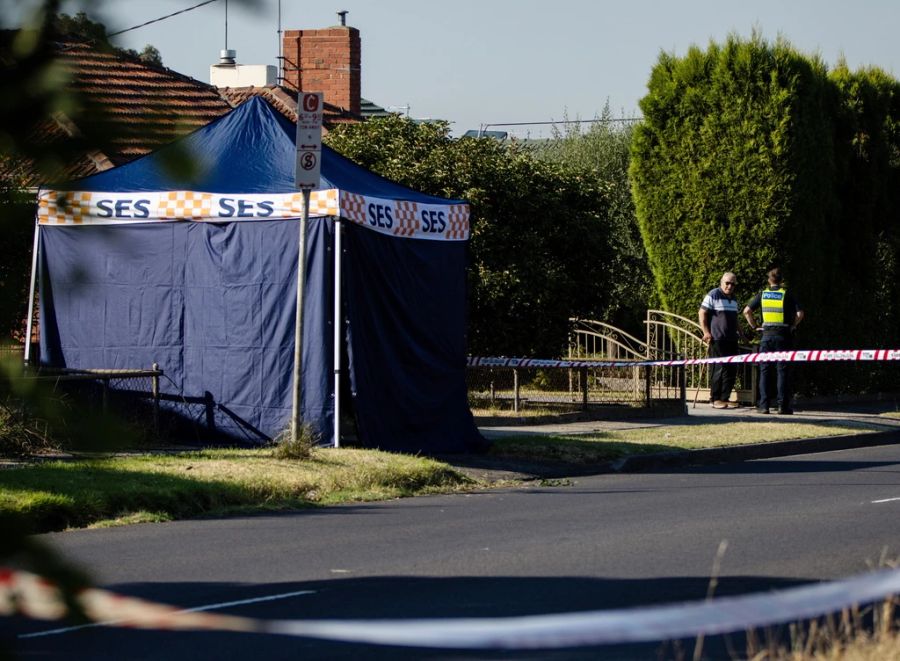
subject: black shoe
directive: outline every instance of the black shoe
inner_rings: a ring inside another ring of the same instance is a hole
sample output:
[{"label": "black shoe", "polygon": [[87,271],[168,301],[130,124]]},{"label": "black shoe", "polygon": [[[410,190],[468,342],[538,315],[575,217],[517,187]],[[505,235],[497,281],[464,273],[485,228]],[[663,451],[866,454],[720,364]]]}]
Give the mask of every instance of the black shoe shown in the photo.
[{"label": "black shoe", "polygon": [[756,412],[762,414],[768,414],[770,413],[769,408],[767,408],[757,407]]},{"label": "black shoe", "polygon": [[783,415],[791,415],[795,412],[792,409],[788,408],[781,408],[778,410],[778,414]]}]

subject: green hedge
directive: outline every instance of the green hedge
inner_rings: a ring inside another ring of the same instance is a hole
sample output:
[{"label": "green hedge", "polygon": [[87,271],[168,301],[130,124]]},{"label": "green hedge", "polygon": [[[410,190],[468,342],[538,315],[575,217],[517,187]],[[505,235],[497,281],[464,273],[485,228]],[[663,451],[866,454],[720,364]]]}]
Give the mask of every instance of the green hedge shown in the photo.
[{"label": "green hedge", "polygon": [[694,46],[683,59],[663,54],[651,75],[648,94],[640,103],[646,120],[636,128],[632,149],[631,179],[639,224],[664,308],[693,318],[704,293],[717,284],[722,271],[731,270],[738,274],[742,298],[763,285],[766,266],[778,260],[787,270],[809,306],[818,309],[825,293],[808,287],[833,259],[834,248],[821,240],[825,230],[835,225],[830,183],[833,177],[830,113],[822,111],[832,102],[826,88],[824,66],[801,56],[784,43],[769,45],[756,36],[747,42],[733,36],[722,46],[711,44],[705,52]]},{"label": "green hedge", "polygon": [[[756,33],[747,40],[731,35],[723,45],[712,44],[704,51],[694,46],[682,59],[663,53],[652,72],[647,95],[640,103],[646,120],[636,128],[632,149],[631,177],[637,216],[661,299],[666,309],[693,317],[703,294],[716,285],[723,270],[734,270],[738,276],[742,303],[765,284],[765,271],[774,262],[785,267],[787,283],[802,301],[809,317],[797,339],[802,346],[836,348],[895,347],[900,316],[897,293],[898,237],[898,108],[900,88],[893,78],[874,68],[852,74],[842,62],[830,73],[818,58],[800,54],[783,39],[769,44]],[[854,369],[855,378],[847,382],[846,375],[809,378],[808,390],[857,389],[878,371]]]},{"label": "green hedge", "polygon": [[0,243],[0,345],[12,342],[24,341],[28,305],[34,226],[35,203],[33,197],[25,194],[0,193],[0,233],[4,237]]},{"label": "green hedge", "polygon": [[326,138],[329,145],[356,162],[402,184],[430,194],[465,199],[471,204],[471,230],[469,280],[469,352],[475,355],[518,355],[552,357],[564,354],[567,345],[569,316],[599,316],[609,305],[615,273],[606,187],[586,170],[536,159],[529,150],[515,141],[504,143],[488,138],[451,139],[446,122],[417,124],[398,115],[335,128]]},{"label": "green hedge", "polygon": [[900,84],[881,70],[870,68],[852,73],[843,62],[828,76],[838,92],[841,103],[838,110],[836,140],[838,169],[836,185],[841,203],[840,242],[842,246],[839,263],[844,285],[852,295],[852,304],[859,314],[846,316],[846,331],[867,345],[895,347],[900,329],[900,299],[896,282],[898,271],[898,240],[900,236],[897,196],[900,191],[900,125]]}]

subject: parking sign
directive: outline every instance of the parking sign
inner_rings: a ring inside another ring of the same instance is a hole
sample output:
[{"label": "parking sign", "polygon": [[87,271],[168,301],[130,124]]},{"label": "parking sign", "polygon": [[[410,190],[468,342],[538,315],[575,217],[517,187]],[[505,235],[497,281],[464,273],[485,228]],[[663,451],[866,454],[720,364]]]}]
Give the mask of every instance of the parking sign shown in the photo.
[{"label": "parking sign", "polygon": [[299,189],[313,190],[320,186],[321,163],[321,135],[323,111],[323,94],[319,92],[299,92],[298,97],[296,148],[295,185]]}]

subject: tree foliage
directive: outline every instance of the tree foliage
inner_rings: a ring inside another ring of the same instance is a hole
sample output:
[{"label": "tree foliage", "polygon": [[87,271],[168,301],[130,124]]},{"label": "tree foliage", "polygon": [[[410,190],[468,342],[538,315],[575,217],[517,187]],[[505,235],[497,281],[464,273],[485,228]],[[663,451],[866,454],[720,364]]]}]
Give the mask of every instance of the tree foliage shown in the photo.
[{"label": "tree foliage", "polygon": [[853,73],[842,60],[830,74],[829,79],[836,87],[839,100],[836,122],[836,161],[838,165],[836,186],[841,203],[840,242],[840,266],[845,290],[851,294],[855,311],[866,310],[874,313],[847,315],[843,330],[867,346],[885,346],[900,333],[900,298],[895,282],[899,274],[900,221],[897,195],[900,191],[900,83],[880,69],[869,67]]},{"label": "tree foliage", "polygon": [[[4,238],[0,246],[0,343],[9,340],[9,331],[20,331],[27,304],[25,291],[33,213],[33,198],[28,205],[15,175],[15,164],[25,162],[35,171],[50,177],[56,176],[72,155],[104,144],[101,133],[83,133],[63,142],[49,142],[34,139],[41,123],[59,113],[75,118],[89,109],[83,98],[69,87],[64,70],[54,58],[50,43],[56,33],[51,21],[59,6],[58,0],[42,0],[30,25],[16,32],[0,31],[0,165],[8,176],[0,182],[0,232]],[[15,514],[0,514],[0,560],[35,572],[58,585],[72,617],[83,618],[83,610],[74,597],[89,583],[82,572],[69,565],[58,553],[33,536],[26,522]],[[37,407],[53,407],[53,402],[47,393],[30,389],[12,375],[21,376],[21,364],[0,362],[0,396],[7,412],[11,411],[11,402],[25,394],[31,397],[29,417]],[[68,427],[100,437],[104,431],[94,428],[79,415],[67,419]],[[8,656],[5,646],[0,642],[0,658]],[[23,409],[20,419],[26,419]]]},{"label": "tree foliage", "polygon": [[633,143],[631,173],[638,220],[662,302],[668,310],[693,317],[703,294],[717,283],[722,272],[729,269],[752,288],[763,287],[765,268],[776,262],[785,267],[808,308],[819,314],[833,279],[837,247],[832,240],[838,222],[833,188],[834,170],[832,111],[833,99],[826,84],[825,67],[817,60],[803,57],[782,40],[770,45],[756,35],[745,41],[731,35],[724,45],[711,44],[705,52],[694,46],[683,59],[663,53],[652,72],[647,95],[640,103],[646,120],[637,127]]},{"label": "tree foliage", "polygon": [[[747,297],[764,284],[764,272],[771,263],[780,263],[808,313],[800,342],[807,347],[894,347],[900,326],[900,297],[894,284],[900,267],[900,221],[898,210],[900,163],[900,84],[876,67],[852,73],[842,61],[830,73],[818,58],[799,54],[781,39],[771,45],[755,34],[747,41],[731,36],[725,44],[691,49],[683,59],[662,53],[652,73],[647,96],[640,102],[646,120],[636,129],[631,170],[638,219],[661,297],[667,309],[693,315],[701,293],[714,286],[722,270],[734,270],[742,283],[752,283]],[[888,372],[855,366],[849,371],[831,367],[827,371],[809,367],[806,391],[877,389]]]},{"label": "tree foliage", "polygon": [[[6,238],[0,252],[0,341],[9,341],[10,335],[21,339],[27,306],[27,283],[34,212],[33,197],[23,192],[23,172],[37,173],[46,181],[57,179],[67,163],[89,150],[104,147],[109,137],[108,128],[102,121],[102,109],[92,106],[87,98],[71,87],[68,73],[56,57],[51,44],[58,34],[54,26],[56,3],[48,1],[30,24],[19,31],[0,31],[0,99],[4,100],[0,105],[0,169],[5,174],[0,182],[0,230]],[[56,139],[48,138],[47,125],[53,125],[59,115],[78,123],[84,117],[97,118],[71,137],[56,131]]]},{"label": "tree foliage", "polygon": [[502,143],[489,138],[451,139],[446,123],[418,123],[396,116],[335,128],[325,139],[330,146],[356,162],[392,180],[429,194],[467,200],[471,206],[469,351],[476,354],[550,356],[562,354],[567,342],[567,321],[570,316],[601,316],[612,296],[609,285],[614,259],[608,213],[609,187],[581,169],[535,158],[530,150],[515,142]]},{"label": "tree foliage", "polygon": [[629,178],[630,149],[634,128],[634,121],[619,122],[612,114],[608,102],[585,132],[577,122],[565,123],[563,130],[554,129],[554,137],[535,151],[538,157],[583,170],[606,188],[608,203],[606,210],[613,253],[612,274],[606,281],[611,290],[611,299],[602,320],[606,321],[639,335],[643,333],[642,323],[647,308],[655,305],[655,292],[644,246],[637,223]]},{"label": "tree foliage", "polygon": [[[42,3],[26,24],[16,31],[1,31],[0,36],[0,98],[7,100],[0,104],[0,167],[4,175],[0,183],[0,226],[7,240],[0,245],[0,338],[22,340],[27,307],[31,236],[33,231],[33,196],[25,193],[20,172],[37,173],[44,182],[58,180],[66,165],[84,154],[95,150],[104,151],[111,137],[109,125],[105,120],[105,110],[71,84],[70,76],[52,44],[62,36],[74,36],[90,42],[100,49],[119,50],[151,64],[163,65],[158,50],[149,45],[140,53],[115,49],[108,40],[106,27],[101,23],[93,21],[82,11],[72,16],[58,12],[59,1],[49,0]],[[80,128],[74,135],[46,130],[62,116]]]},{"label": "tree foliage", "polygon": [[72,16],[62,13],[53,16],[52,23],[54,29],[58,34],[80,38],[90,43],[99,49],[114,50],[139,59],[146,64],[158,66],[163,66],[161,54],[153,45],[147,44],[141,52],[131,49],[115,48],[110,41],[106,27],[102,22],[92,21],[83,10]]}]

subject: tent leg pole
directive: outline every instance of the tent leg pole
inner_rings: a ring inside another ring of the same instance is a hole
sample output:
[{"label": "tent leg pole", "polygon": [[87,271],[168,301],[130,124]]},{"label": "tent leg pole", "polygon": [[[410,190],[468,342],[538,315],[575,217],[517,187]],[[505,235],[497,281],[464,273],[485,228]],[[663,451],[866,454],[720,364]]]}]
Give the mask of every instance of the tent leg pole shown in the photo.
[{"label": "tent leg pole", "polygon": [[299,230],[298,251],[297,284],[293,377],[291,442],[296,443],[299,437],[301,418],[302,362],[303,340],[303,302],[305,297],[306,261],[306,236],[311,193],[309,189],[303,189],[303,207]]},{"label": "tent leg pole", "polygon": [[24,350],[24,364],[29,366],[31,359],[31,352],[34,312],[34,302],[36,290],[36,275],[38,259],[40,225],[36,220],[34,234],[32,260],[31,274],[28,304],[28,312]]},{"label": "tent leg pole", "polygon": [[333,333],[334,337],[333,362],[334,368],[333,399],[334,403],[333,420],[333,442],[335,449],[340,447],[341,379],[341,354],[342,350],[341,325],[342,316],[341,312],[342,306],[341,286],[342,258],[342,225],[340,218],[336,218],[334,228],[335,235],[334,248],[334,323]]}]

